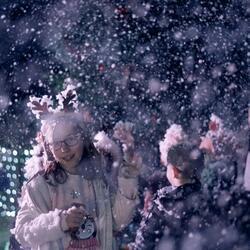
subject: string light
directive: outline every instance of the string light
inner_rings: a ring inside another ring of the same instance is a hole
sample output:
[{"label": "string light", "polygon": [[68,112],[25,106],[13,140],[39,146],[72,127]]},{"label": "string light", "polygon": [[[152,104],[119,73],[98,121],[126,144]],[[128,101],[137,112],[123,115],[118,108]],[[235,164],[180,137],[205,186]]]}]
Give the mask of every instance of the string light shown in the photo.
[{"label": "string light", "polygon": [[18,189],[19,191],[22,184],[19,177],[23,177],[23,167],[26,159],[28,159],[31,155],[33,153],[32,150],[25,149],[21,151],[8,149],[4,147],[0,147],[0,160],[1,158],[0,168],[4,168],[9,183],[9,187],[3,187],[5,190],[1,192],[0,199],[0,217],[15,217],[16,213],[17,205],[17,201],[19,194]]}]

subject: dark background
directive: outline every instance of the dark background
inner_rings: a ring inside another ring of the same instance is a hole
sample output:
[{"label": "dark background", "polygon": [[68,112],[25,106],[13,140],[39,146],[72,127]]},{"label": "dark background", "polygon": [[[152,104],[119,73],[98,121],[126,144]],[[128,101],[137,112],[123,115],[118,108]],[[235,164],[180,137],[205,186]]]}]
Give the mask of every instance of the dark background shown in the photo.
[{"label": "dark background", "polygon": [[246,119],[246,112],[249,99],[248,64],[249,17],[250,6],[248,1],[183,1],[151,1],[96,1],[66,0],[61,1],[45,0],[7,1],[2,0],[0,6],[0,122],[1,144],[9,147],[28,146],[36,131],[36,121],[26,106],[29,95],[54,94],[63,89],[63,80],[68,77],[80,84],[79,93],[80,99],[91,111],[94,117],[105,130],[111,128],[115,122],[121,119],[134,122],[140,139],[153,138],[155,143],[162,137],[166,128],[172,123],[180,123],[186,127],[201,130],[207,127],[207,120],[212,111],[221,116],[231,128],[239,128]]}]

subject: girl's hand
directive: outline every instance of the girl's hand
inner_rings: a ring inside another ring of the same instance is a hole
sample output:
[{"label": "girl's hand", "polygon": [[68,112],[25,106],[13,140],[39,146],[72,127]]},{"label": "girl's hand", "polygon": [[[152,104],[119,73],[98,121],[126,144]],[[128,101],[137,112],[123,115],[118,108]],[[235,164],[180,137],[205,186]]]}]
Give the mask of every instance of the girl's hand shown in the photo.
[{"label": "girl's hand", "polygon": [[67,225],[69,229],[70,230],[74,229],[79,228],[83,220],[85,214],[86,214],[84,209],[81,205],[80,207],[72,206],[72,207],[67,210],[66,210],[65,214],[65,218]]},{"label": "girl's hand", "polygon": [[133,124],[128,122],[123,122],[119,121],[116,125],[115,124],[113,137],[121,142],[123,151],[123,166],[121,169],[121,175],[126,178],[137,177],[139,174],[141,167],[142,163],[142,159],[140,155],[139,154],[135,152],[134,138],[132,134]]},{"label": "girl's hand", "polygon": [[199,147],[200,149],[204,149],[207,153],[214,154],[215,152],[215,151],[212,140],[210,138],[206,137],[201,137],[201,142]]},{"label": "girl's hand", "polygon": [[98,151],[99,151],[105,154],[110,154],[115,162],[121,162],[121,154],[120,149],[116,143],[108,137],[104,131],[100,131],[102,132],[97,133],[94,138],[94,144]]},{"label": "girl's hand", "polygon": [[114,130],[114,135],[113,133],[114,138],[118,139],[123,145],[129,148],[134,147],[134,138],[132,134],[132,127],[133,127],[132,123],[126,122],[122,122],[120,121],[115,125]]},{"label": "girl's hand", "polygon": [[123,164],[120,172],[121,176],[125,177],[126,178],[133,178],[138,177],[139,173],[142,166],[142,158],[139,154],[135,153],[134,153],[132,158],[128,159],[130,160],[128,161],[125,159],[123,162]]},{"label": "girl's hand", "polygon": [[132,129],[133,125],[131,123],[127,122],[121,122],[121,121],[117,123],[114,128],[114,132],[113,137],[121,142],[124,155],[127,161],[131,162],[134,154],[134,138],[132,134]]}]

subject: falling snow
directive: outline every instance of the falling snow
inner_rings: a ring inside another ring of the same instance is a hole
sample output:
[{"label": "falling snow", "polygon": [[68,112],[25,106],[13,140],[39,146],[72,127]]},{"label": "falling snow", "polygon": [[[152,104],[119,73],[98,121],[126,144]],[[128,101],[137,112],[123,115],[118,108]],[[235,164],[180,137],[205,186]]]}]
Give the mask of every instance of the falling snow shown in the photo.
[{"label": "falling snow", "polygon": [[[20,188],[25,178],[23,169],[24,165],[29,166],[30,151],[34,143],[39,124],[28,107],[30,95],[31,101],[41,101],[42,95],[52,111],[55,102],[62,104],[64,96],[55,96],[67,86],[69,91],[77,91],[80,102],[76,104],[92,128],[92,135],[97,134],[95,143],[104,144],[117,122],[126,121],[132,124],[135,138],[135,144],[143,159],[142,178],[146,180],[156,171],[165,170],[167,152],[172,142],[167,136],[172,127],[186,139],[186,133],[192,142],[196,142],[203,138],[210,138],[214,144],[215,159],[207,162],[207,168],[203,175],[207,198],[214,190],[215,200],[209,200],[211,207],[219,213],[215,215],[213,226],[205,231],[212,241],[223,241],[225,249],[239,240],[241,249],[248,249],[244,244],[249,239],[245,239],[246,228],[242,229],[241,220],[248,221],[250,215],[243,216],[249,203],[246,193],[237,190],[243,184],[249,131],[248,112],[250,91],[249,76],[249,24],[250,4],[247,0],[231,1],[172,1],[150,0],[146,1],[132,0],[105,1],[89,0],[40,0],[36,1],[22,0],[0,2],[0,30],[1,34],[0,49],[0,127],[1,139],[0,188],[0,213],[2,217],[15,215]],[[189,248],[180,245],[181,249],[201,249],[203,236],[201,232],[193,235],[186,235],[183,241]],[[173,242],[163,237],[163,241],[159,245],[159,249],[173,249]],[[238,174],[232,187],[227,183],[234,173],[236,165]],[[219,214],[229,219],[229,224],[219,220]],[[135,239],[128,235],[129,240],[123,237],[124,242]],[[148,186],[142,182],[141,189]]]}]

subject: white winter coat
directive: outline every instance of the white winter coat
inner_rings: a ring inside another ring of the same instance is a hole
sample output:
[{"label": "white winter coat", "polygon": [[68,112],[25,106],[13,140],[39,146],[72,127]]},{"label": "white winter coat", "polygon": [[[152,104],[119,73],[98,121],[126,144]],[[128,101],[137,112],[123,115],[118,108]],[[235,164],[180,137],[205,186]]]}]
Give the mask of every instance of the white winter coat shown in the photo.
[{"label": "white winter coat", "polygon": [[[13,232],[16,236],[17,240],[24,246],[29,247],[35,250],[61,250],[68,247],[70,240],[70,235],[62,230],[60,224],[60,213],[63,209],[67,209],[73,203],[81,203],[85,204],[87,212],[95,216],[97,227],[97,237],[101,245],[101,250],[106,250],[117,249],[113,232],[114,230],[118,230],[129,223],[133,215],[134,209],[137,203],[137,199],[128,199],[137,193],[137,178],[118,178],[118,191],[112,195],[109,189],[102,179],[87,180],[79,175],[68,175],[68,179],[64,184],[60,184],[56,187],[49,185],[41,174],[38,174],[33,178],[24,186],[20,209],[17,215],[16,222],[16,226]],[[79,197],[75,197],[71,194],[75,191],[79,193]]]}]

